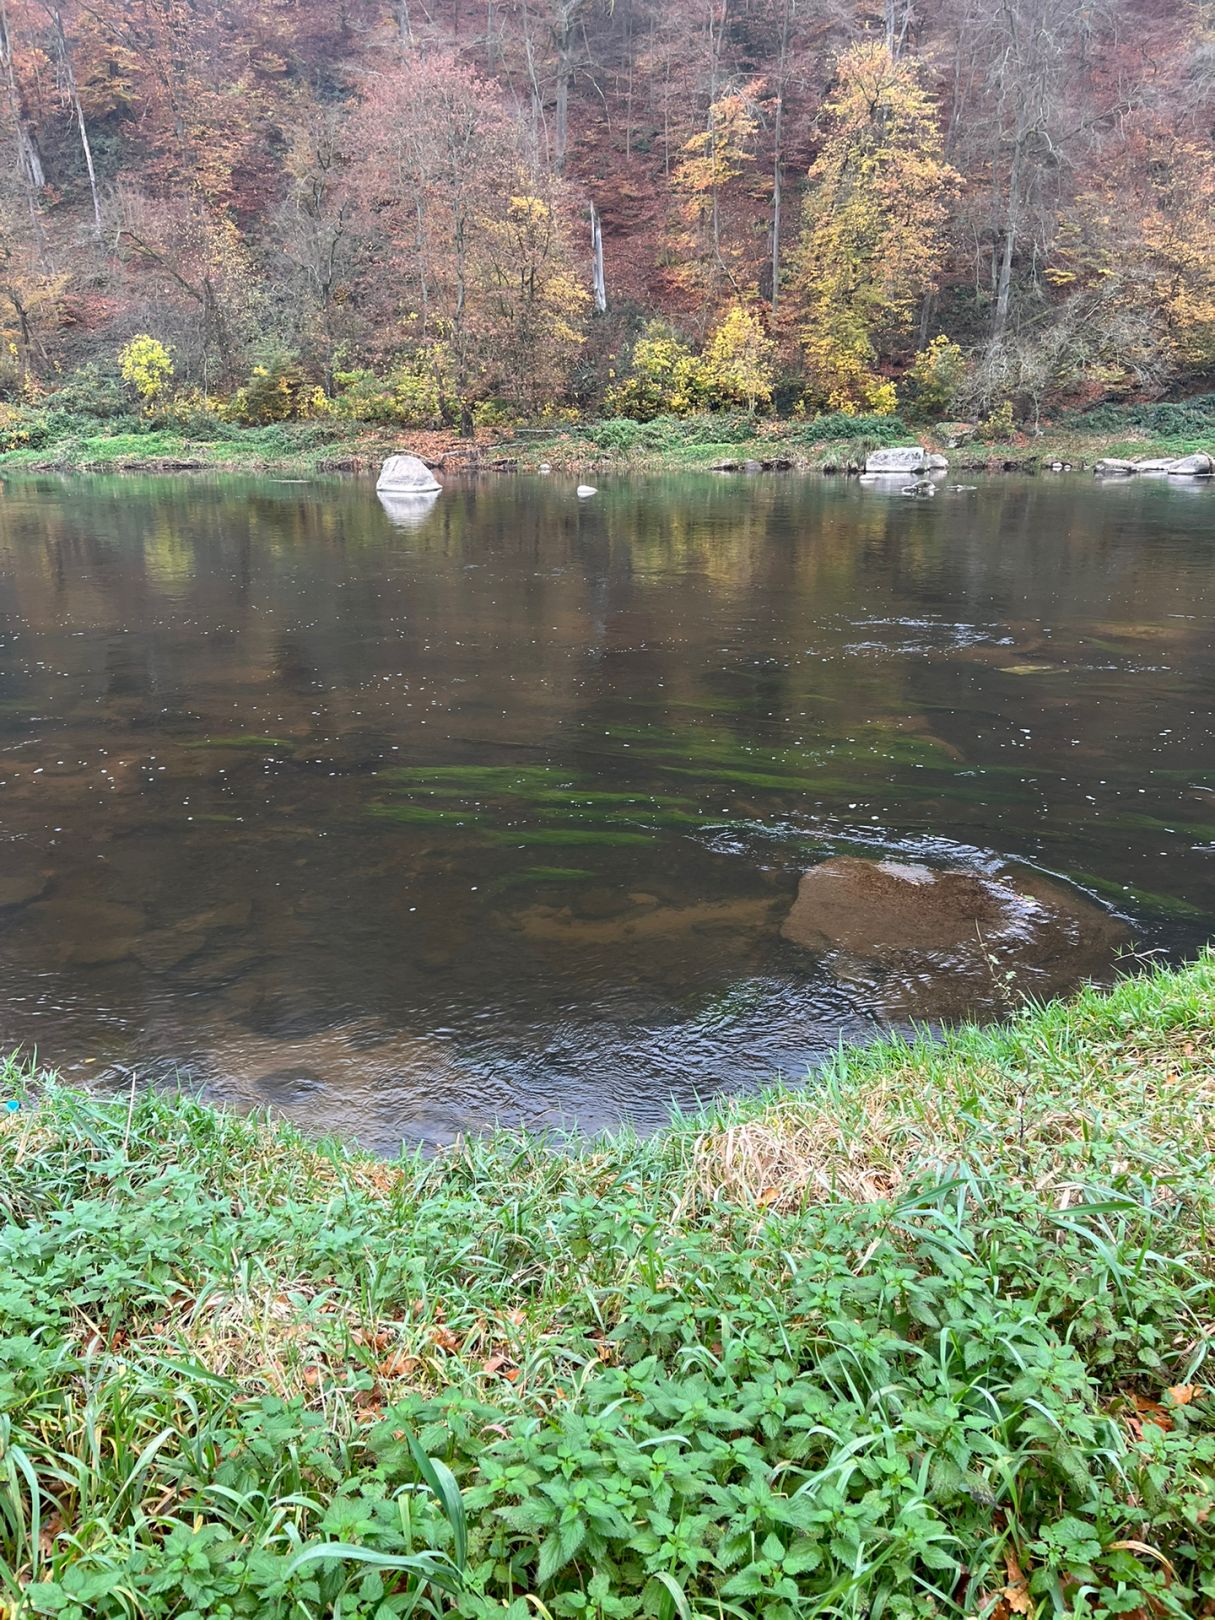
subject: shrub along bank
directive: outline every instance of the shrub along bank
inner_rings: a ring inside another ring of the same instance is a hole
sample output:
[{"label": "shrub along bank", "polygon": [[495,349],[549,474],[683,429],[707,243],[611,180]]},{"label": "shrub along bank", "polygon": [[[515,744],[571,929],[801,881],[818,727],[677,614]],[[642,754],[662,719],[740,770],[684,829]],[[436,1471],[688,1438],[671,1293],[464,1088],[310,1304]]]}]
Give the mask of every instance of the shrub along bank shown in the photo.
[{"label": "shrub along bank", "polygon": [[368,1617],[452,1611],[472,1617],[807,1616],[1179,1616],[1215,1612],[1215,1392],[1207,1358],[1214,1322],[1215,956],[944,1041],[842,1052],[809,1089],[740,1102],[640,1141],[624,1135],[559,1151],[541,1141],[504,1136],[393,1164],[176,1097],[91,1098],[10,1066],[0,1150],[0,1613],[10,1616]]},{"label": "shrub along bank", "polygon": [[530,471],[546,463],[555,470],[707,470],[720,461],[776,461],[802,470],[840,472],[863,465],[867,452],[882,446],[920,442],[947,453],[956,469],[1029,467],[1063,461],[1079,469],[1107,456],[1176,456],[1215,448],[1215,394],[1187,401],[1130,407],[1106,405],[1047,424],[1040,433],[1014,432],[1010,418],[978,423],[974,437],[951,450],[958,426],[873,414],[783,418],[723,410],[635,419],[625,416],[528,424],[482,424],[469,441],[452,429],[421,430],[383,420],[328,417],[245,423],[181,401],[141,414],[120,411],[107,416],[55,406],[0,406],[0,472],[206,469],[301,474],[376,469],[387,455],[404,448],[447,468],[514,466]]}]

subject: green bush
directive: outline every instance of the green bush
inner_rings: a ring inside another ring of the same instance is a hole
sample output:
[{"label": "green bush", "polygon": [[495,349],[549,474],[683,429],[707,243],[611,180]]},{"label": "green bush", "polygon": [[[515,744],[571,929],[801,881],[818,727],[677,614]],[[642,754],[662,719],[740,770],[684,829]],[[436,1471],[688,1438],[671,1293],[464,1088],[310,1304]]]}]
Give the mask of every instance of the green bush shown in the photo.
[{"label": "green bush", "polygon": [[60,410],[23,406],[0,406],[0,453],[17,450],[36,450],[46,448],[72,433],[88,434],[97,432],[97,420],[84,416],[74,416]]},{"label": "green bush", "polygon": [[612,418],[590,424],[586,431],[596,446],[624,454],[635,448],[657,452],[689,446],[745,442],[755,437],[756,423],[752,416],[740,413],[703,413],[690,416],[660,415],[642,422],[626,417]]},{"label": "green bush", "polygon": [[225,412],[232,420],[255,426],[311,418],[328,407],[322,390],[308,377],[297,357],[288,354],[270,353],[253,367],[248,378],[225,406]]},{"label": "green bush", "polygon": [[95,362],[89,362],[78,367],[68,375],[46,401],[47,408],[74,416],[102,420],[131,415],[130,394],[116,367]]},{"label": "green bush", "polygon": [[[383,377],[365,368],[336,373],[339,392],[333,406],[337,414],[349,420],[436,429],[444,424],[445,414],[454,418],[460,413],[450,373],[450,360],[442,344],[433,344],[400,358]],[[497,420],[494,402],[483,402],[480,408],[488,421]]]},{"label": "green bush", "polygon": [[1081,412],[1071,412],[1060,418],[1060,424],[1085,430],[1119,435],[1132,430],[1163,438],[1207,438],[1215,442],[1215,392],[1180,401],[1125,406],[1106,403]]},{"label": "green bush", "polygon": [[914,433],[903,420],[896,416],[867,414],[852,415],[834,411],[811,418],[803,423],[790,426],[787,436],[793,443],[808,445],[841,441],[863,441],[879,446],[889,446],[914,440]]},{"label": "green bush", "polygon": [[612,414],[644,422],[662,416],[683,416],[703,408],[705,398],[701,363],[688,346],[665,322],[656,320],[648,323],[635,342],[623,375],[607,392],[605,406]]},{"label": "green bush", "polygon": [[921,420],[940,420],[948,416],[955,406],[967,374],[967,363],[960,345],[939,334],[922,350],[917,353],[904,378],[903,389],[914,417]]}]

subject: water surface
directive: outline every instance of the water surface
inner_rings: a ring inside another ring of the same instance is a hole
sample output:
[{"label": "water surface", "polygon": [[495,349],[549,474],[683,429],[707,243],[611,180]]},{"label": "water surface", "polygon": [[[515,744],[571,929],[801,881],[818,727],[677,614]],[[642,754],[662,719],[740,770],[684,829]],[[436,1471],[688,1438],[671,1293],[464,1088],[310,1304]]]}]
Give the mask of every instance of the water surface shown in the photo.
[{"label": "water surface", "polygon": [[308,1126],[341,1128],[380,1148],[505,1121],[653,1126],[677,1103],[802,1072],[840,1039],[871,1034],[875,1009],[778,933],[803,869],[833,852],[869,850],[972,866],[1011,856],[1070,879],[1129,917],[1144,948],[1180,955],[1206,938],[1215,915],[1215,747],[1212,743],[1215,490],[1183,481],[989,480],[976,493],[910,501],[842,480],[696,477],[622,481],[579,503],[569,480],[507,479],[450,487],[429,507],[386,511],[366,482],[111,478],[9,481],[0,505],[0,1042],[31,1047],[69,1076],[182,1075],[218,1097],[276,1106]]}]

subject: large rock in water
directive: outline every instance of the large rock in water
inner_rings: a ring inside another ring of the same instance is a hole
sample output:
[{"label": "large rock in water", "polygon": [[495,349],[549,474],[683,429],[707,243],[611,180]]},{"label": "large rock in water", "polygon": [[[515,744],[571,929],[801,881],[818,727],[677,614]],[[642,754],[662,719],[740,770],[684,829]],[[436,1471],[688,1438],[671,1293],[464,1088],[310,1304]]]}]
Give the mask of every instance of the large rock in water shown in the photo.
[{"label": "large rock in water", "polygon": [[1106,974],[1130,935],[1120,921],[1076,892],[1033,871],[1001,872],[995,875],[936,869],[916,864],[842,857],[828,860],[802,876],[795,902],[780,931],[785,939],[823,956],[834,977],[856,986],[869,1006],[886,1020],[946,1021],[1007,1010],[1022,992],[1044,997],[1066,991],[1085,979]]},{"label": "large rock in water", "polygon": [[1179,458],[1169,463],[1166,470],[1170,475],[1184,476],[1211,476],[1215,468],[1215,463],[1210,455],[1200,452]]},{"label": "large rock in water", "polygon": [[384,463],[376,485],[378,492],[391,495],[427,495],[439,492],[442,488],[424,462],[415,455],[400,454],[389,457]]},{"label": "large rock in water", "polygon": [[864,471],[868,474],[906,475],[925,471],[928,466],[928,456],[923,446],[892,447],[876,450],[867,455]]}]

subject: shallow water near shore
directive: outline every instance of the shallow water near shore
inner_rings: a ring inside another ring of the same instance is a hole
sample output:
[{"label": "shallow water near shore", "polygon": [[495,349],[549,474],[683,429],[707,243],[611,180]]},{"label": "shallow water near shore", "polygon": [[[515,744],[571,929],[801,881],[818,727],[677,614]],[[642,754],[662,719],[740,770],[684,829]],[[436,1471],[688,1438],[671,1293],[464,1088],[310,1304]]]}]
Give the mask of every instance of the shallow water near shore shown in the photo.
[{"label": "shallow water near shore", "polygon": [[[1057,874],[1127,917],[1142,948],[1182,956],[1215,932],[1215,490],[1201,483],[1002,477],[928,502],[841,480],[694,476],[612,481],[582,502],[567,478],[454,482],[432,503],[384,507],[367,481],[140,478],[14,479],[0,498],[0,1045],[31,1047],[66,1076],[120,1087],[131,1074],[195,1084],[217,1099],[274,1107],[311,1129],[338,1129],[384,1151],[504,1121],[540,1126],[658,1125],[676,1105],[802,1073],[842,1039],[867,1039],[881,1022],[863,988],[780,935],[804,869],[830,855],[874,853],[981,871],[1017,861]],[[980,1015],[1006,1011],[1010,988],[995,977]]]}]

